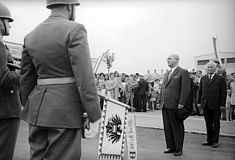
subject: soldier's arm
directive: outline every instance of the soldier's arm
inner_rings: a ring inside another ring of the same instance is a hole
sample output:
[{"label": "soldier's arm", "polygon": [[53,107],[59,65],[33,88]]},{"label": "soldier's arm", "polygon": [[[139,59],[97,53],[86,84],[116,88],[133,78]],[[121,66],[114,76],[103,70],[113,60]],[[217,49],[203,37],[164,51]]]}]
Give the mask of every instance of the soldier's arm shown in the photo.
[{"label": "soldier's arm", "polygon": [[20,81],[20,96],[22,105],[26,105],[25,104],[27,100],[29,95],[37,83],[37,76],[35,68],[32,62],[29,54],[25,46],[23,46],[23,49],[21,61]]},{"label": "soldier's arm", "polygon": [[101,118],[101,113],[96,88],[94,75],[92,67],[87,39],[87,34],[85,28],[81,25],[77,25],[70,34],[69,39],[68,46],[68,50],[70,58],[70,60],[73,72],[80,95],[84,108],[88,115],[89,120],[92,122],[96,121]]},{"label": "soldier's arm", "polygon": [[6,55],[6,49],[3,43],[2,42],[1,40],[0,43],[0,77],[1,79],[2,75],[4,72],[6,68],[7,62],[6,63],[7,60],[7,56],[6,58],[7,53]]},{"label": "soldier's arm", "polygon": [[5,46],[1,40],[0,42],[0,87],[3,88],[10,88],[14,85],[19,85],[19,72],[17,71],[10,71],[8,67],[7,66],[7,50]]},{"label": "soldier's arm", "polygon": [[10,88],[14,85],[19,85],[19,75],[20,75],[19,71],[10,71],[8,67],[7,66],[4,72],[3,72],[0,80],[0,84],[1,88]]}]

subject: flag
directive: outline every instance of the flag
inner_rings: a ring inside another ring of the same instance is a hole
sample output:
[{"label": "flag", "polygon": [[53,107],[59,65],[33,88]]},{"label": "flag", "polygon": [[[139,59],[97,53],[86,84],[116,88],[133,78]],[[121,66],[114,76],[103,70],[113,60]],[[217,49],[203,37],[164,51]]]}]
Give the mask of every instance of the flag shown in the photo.
[{"label": "flag", "polygon": [[124,159],[124,155],[125,139],[126,135],[127,117],[128,110],[129,106],[125,104],[110,98],[106,98],[105,100],[106,104],[104,106],[102,114],[102,118],[100,134],[98,150],[98,155],[99,159],[103,159],[122,160]]},{"label": "flag", "polygon": [[136,129],[135,116],[133,114],[129,114],[131,115],[128,115],[127,122],[127,148],[128,156],[128,160],[137,160],[137,144],[136,133]]}]

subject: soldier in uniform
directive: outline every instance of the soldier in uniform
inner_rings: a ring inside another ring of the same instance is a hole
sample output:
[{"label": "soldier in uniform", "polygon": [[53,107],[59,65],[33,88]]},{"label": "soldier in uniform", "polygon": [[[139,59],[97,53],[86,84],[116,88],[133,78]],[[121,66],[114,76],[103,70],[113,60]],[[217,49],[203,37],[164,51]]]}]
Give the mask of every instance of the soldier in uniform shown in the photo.
[{"label": "soldier in uniform", "polygon": [[87,38],[87,33],[85,27],[81,24],[74,22],[76,8],[79,4],[78,0],[46,0],[47,6],[51,11],[50,16],[43,22],[39,25],[25,37],[22,56],[20,84],[20,92],[22,103],[24,107],[21,116],[22,119],[29,123],[29,131],[30,159],[70,160],[75,159],[80,159],[81,153],[81,141],[83,113],[86,112],[91,123],[90,129],[85,132],[85,137],[94,137],[98,131],[99,121],[101,117],[101,113],[90,56]]},{"label": "soldier in uniform", "polygon": [[13,22],[9,9],[4,5],[0,2],[0,150],[0,160],[12,160],[16,143],[19,127],[20,122],[19,115],[21,110],[21,106],[20,104],[18,87],[19,83],[19,71],[14,71],[13,69],[9,69],[7,65],[7,61],[13,61],[8,57],[11,57],[8,48],[5,46],[2,38],[9,35],[9,29],[10,27],[9,22]]}]

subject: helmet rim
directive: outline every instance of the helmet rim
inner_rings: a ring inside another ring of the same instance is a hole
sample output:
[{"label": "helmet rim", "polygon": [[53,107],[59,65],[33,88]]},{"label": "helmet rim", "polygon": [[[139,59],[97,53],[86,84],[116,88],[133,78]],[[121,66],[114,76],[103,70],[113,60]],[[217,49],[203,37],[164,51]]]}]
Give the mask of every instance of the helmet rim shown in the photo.
[{"label": "helmet rim", "polygon": [[66,5],[73,4],[77,6],[78,6],[81,4],[77,1],[79,0],[47,0],[46,3],[46,7],[49,8],[50,8],[51,5],[62,4]]},{"label": "helmet rim", "polygon": [[12,17],[11,19],[11,15],[10,11],[4,4],[0,3],[0,18],[4,19],[8,19],[10,21],[8,22],[13,22],[14,21]]}]

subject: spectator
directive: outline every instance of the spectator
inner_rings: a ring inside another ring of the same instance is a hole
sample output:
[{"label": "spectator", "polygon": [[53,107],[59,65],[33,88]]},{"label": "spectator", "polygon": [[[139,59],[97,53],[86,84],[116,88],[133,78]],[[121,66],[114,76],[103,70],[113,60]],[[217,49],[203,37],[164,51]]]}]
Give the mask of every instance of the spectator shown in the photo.
[{"label": "spectator", "polygon": [[193,99],[192,107],[193,105],[193,110],[191,115],[197,115],[199,112],[196,101],[197,95],[197,91],[199,87],[198,87],[195,76],[196,73],[195,72],[191,72],[190,75],[190,81],[192,93]]},{"label": "spectator", "polygon": [[148,83],[141,74],[140,77],[140,81],[139,79],[137,88],[138,92],[138,101],[137,112],[141,112],[141,111],[145,112],[147,111],[146,104],[146,97],[148,89]]},{"label": "spectator", "polygon": [[153,110],[153,102],[152,104],[153,99],[151,99],[153,90],[153,87],[151,83],[148,83],[148,89],[146,97],[146,104],[147,110],[151,110],[149,109]]},{"label": "spectator", "polygon": [[[99,75],[98,82],[98,89],[97,90],[98,94],[100,94],[104,96],[105,96],[105,92],[106,88],[105,84],[105,80],[104,75],[105,77],[104,73],[100,73]],[[103,110],[104,100],[104,98],[102,97],[100,97],[100,104],[101,110]]]},{"label": "spectator", "polygon": [[233,120],[235,119],[234,111],[235,107],[235,73],[230,74],[232,75],[232,80],[234,80],[230,83],[231,95],[231,104],[229,114],[230,119]]},{"label": "spectator", "polygon": [[152,85],[153,90],[152,94],[153,102],[153,110],[158,109],[156,110],[160,109],[159,106],[160,105],[157,105],[158,100],[160,92],[160,79],[159,78],[155,78],[153,82],[151,83]]},{"label": "spectator", "polygon": [[145,79],[152,79],[152,74],[151,76],[150,70],[147,70],[147,72],[144,76]]},{"label": "spectator", "polygon": [[154,80],[159,78],[159,74],[158,74],[156,69],[154,69],[153,78],[152,76],[153,80]]},{"label": "spectator", "polygon": [[115,79],[114,73],[110,73],[110,78],[107,82],[106,84],[107,96],[116,100],[118,100],[119,94],[119,90],[117,82]]},{"label": "spectator", "polygon": [[226,119],[227,121],[231,121],[232,120],[231,111],[232,111],[231,108],[231,90],[229,89],[227,89],[226,105]]},{"label": "spectator", "polygon": [[197,86],[196,89],[196,93],[195,97],[196,95],[196,100],[195,104],[196,108],[196,113],[198,116],[202,116],[203,114],[203,109],[199,106],[197,104],[198,95],[198,91],[200,83],[200,82],[202,75],[202,71],[201,70],[197,70],[196,72],[195,81]]},{"label": "spectator", "polygon": [[126,97],[126,104],[130,104],[131,107],[133,107],[133,96],[134,98],[133,91],[133,86],[132,81],[129,77],[127,80],[127,83],[126,83],[124,92]]},{"label": "spectator", "polygon": [[137,112],[138,104],[138,87],[137,89],[138,84],[137,75],[135,74],[136,75],[132,75],[132,79],[133,91],[134,95],[133,102],[133,106]]}]

